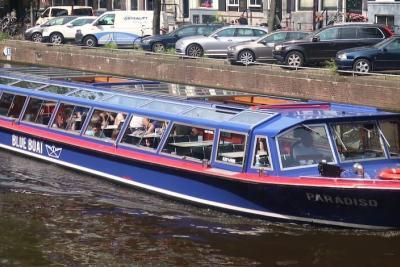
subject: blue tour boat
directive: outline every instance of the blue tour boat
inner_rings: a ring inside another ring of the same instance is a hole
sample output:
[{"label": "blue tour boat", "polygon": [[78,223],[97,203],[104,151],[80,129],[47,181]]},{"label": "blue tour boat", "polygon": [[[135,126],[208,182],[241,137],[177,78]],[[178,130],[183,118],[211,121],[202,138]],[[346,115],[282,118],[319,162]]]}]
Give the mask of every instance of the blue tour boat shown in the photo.
[{"label": "blue tour boat", "polygon": [[[341,104],[234,95],[211,97],[207,100],[178,98],[137,92],[129,93],[114,90],[107,83],[90,84],[23,77],[9,73],[0,75],[0,147],[31,157],[47,161],[171,197],[232,212],[263,217],[273,220],[373,229],[400,228],[400,119],[400,115],[371,108]],[[146,81],[130,81],[137,84]]]}]

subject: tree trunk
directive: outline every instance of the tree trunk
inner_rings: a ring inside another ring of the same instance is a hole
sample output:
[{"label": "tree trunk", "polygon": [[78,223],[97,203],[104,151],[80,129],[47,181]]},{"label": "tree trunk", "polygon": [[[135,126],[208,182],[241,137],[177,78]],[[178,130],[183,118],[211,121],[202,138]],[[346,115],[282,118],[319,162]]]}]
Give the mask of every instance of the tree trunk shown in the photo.
[{"label": "tree trunk", "polygon": [[153,35],[159,35],[160,33],[160,25],[161,7],[161,0],[154,0],[153,20]]},{"label": "tree trunk", "polygon": [[276,6],[276,0],[270,0],[270,4],[268,18],[268,32],[271,33],[274,29],[275,20]]}]

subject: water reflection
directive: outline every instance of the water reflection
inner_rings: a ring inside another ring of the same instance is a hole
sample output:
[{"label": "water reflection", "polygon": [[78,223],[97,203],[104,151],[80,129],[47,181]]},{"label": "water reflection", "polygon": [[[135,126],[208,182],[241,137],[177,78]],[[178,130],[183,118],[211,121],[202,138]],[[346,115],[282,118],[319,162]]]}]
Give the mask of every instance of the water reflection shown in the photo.
[{"label": "water reflection", "polygon": [[274,223],[263,220],[248,218],[185,204],[103,180],[99,178],[76,172],[46,163],[0,151],[0,259],[0,266],[44,266],[49,265],[68,266],[248,266],[391,266],[400,259],[399,231],[375,231],[321,228],[314,226]]}]

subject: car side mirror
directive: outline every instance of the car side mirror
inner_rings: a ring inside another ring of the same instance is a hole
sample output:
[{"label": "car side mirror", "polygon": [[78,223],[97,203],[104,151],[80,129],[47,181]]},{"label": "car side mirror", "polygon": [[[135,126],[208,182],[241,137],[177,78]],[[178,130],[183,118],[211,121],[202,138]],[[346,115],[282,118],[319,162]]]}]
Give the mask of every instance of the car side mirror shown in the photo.
[{"label": "car side mirror", "polygon": [[68,24],[67,27],[70,28],[75,27],[71,24]]},{"label": "car side mirror", "polygon": [[384,47],[383,49],[382,47],[382,52],[386,53],[388,51],[386,47]]},{"label": "car side mirror", "polygon": [[213,35],[213,38],[218,39],[219,39],[219,36],[217,35]]},{"label": "car side mirror", "polygon": [[44,18],[44,14],[42,14],[41,13],[40,18]]},{"label": "car side mirror", "polygon": [[312,42],[319,42],[320,40],[319,36],[315,36],[312,38]]}]

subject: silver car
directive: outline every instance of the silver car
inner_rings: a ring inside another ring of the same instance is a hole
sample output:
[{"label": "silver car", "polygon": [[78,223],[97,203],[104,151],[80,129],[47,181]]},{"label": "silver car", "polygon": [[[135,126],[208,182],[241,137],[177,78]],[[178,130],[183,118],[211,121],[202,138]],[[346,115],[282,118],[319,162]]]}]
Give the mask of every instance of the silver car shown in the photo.
[{"label": "silver car", "polygon": [[226,57],[227,53],[227,48],[232,45],[240,42],[258,39],[258,38],[268,33],[268,29],[264,27],[241,25],[233,25],[231,26],[227,26],[219,29],[207,36],[193,36],[180,39],[175,46],[177,54],[185,55],[193,57],[199,57],[204,55],[209,56],[219,56]]},{"label": "silver car", "polygon": [[274,60],[272,53],[275,44],[278,43],[292,40],[301,39],[309,34],[309,32],[293,31],[277,31],[279,32],[274,32],[265,36],[263,36],[256,40],[248,42],[245,42],[230,46],[227,53],[228,59],[232,64],[241,63],[246,65],[253,62],[258,61],[270,61]]}]

